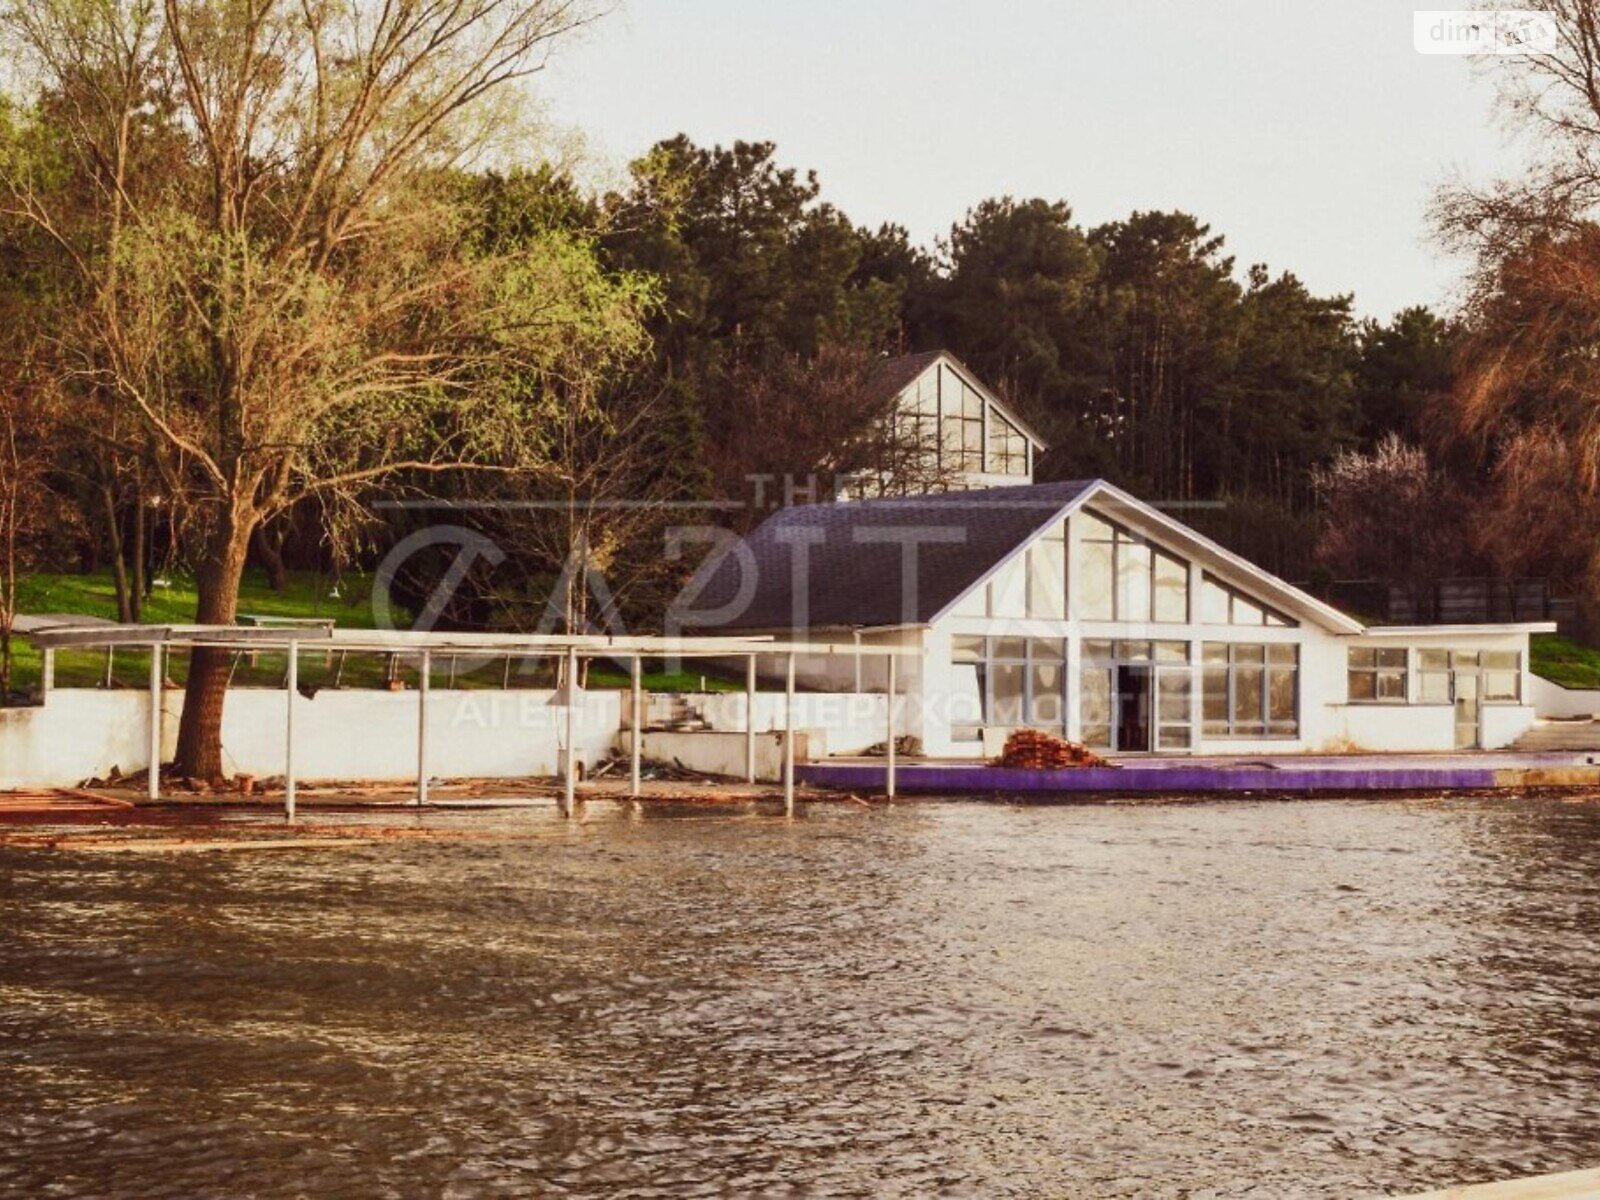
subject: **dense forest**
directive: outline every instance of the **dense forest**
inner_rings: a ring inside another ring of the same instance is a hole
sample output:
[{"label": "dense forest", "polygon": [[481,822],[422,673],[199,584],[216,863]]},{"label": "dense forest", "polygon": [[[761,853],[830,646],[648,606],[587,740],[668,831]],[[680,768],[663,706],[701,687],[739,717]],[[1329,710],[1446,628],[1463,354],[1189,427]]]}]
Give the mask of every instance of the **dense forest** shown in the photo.
[{"label": "dense forest", "polygon": [[[9,72],[0,115],[0,689],[19,572],[109,569],[124,619],[135,620],[158,572],[193,574],[200,622],[231,622],[244,569],[372,571],[396,545],[408,549],[396,586],[420,608],[464,544],[435,534],[449,524],[485,545],[432,620],[533,630],[652,625],[704,550],[707,522],[736,530],[821,476],[882,464],[886,412],[865,386],[883,356],[938,347],[954,351],[1050,442],[1040,479],[1104,476],[1158,502],[1259,563],[1297,580],[1369,579],[1418,589],[1450,575],[1548,578],[1586,598],[1600,597],[1600,224],[1600,36],[1585,7],[1556,4],[1564,52],[1504,61],[1507,109],[1540,133],[1545,154],[1524,179],[1440,194],[1434,228],[1476,262],[1468,303],[1450,315],[1412,307],[1385,320],[1357,319],[1352,296],[1316,296],[1283,264],[1239,264],[1201,213],[1143,212],[1091,227],[1075,219],[1068,198],[993,197],[970,208],[932,245],[916,245],[901,226],[862,227],[828,200],[821,180],[761,140],[709,147],[671,136],[630,164],[623,185],[598,192],[549,162],[519,90],[563,40],[596,15],[571,0],[396,0],[377,9],[322,0],[243,7],[206,0],[37,0],[0,15]],[[178,754],[190,774],[215,775],[226,657],[195,652]]]}]

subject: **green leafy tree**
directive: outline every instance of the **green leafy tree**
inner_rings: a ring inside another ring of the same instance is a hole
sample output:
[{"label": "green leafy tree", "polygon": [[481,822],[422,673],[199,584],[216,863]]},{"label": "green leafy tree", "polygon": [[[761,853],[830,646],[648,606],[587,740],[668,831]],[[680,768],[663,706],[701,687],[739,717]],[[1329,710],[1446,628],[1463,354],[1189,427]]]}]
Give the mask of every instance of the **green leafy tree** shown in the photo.
[{"label": "green leafy tree", "polygon": [[[116,436],[193,516],[199,622],[231,624],[248,547],[260,523],[308,498],[338,506],[395,472],[434,473],[477,462],[519,467],[538,451],[525,437],[540,427],[552,395],[526,392],[524,378],[584,346],[590,354],[635,336],[637,313],[599,275],[589,246],[557,235],[506,255],[473,245],[474,216],[455,187],[456,169],[516,135],[522,82],[587,12],[566,0],[396,0],[380,7],[329,0],[237,4],[222,0],[27,0],[5,10],[0,39],[12,68],[19,118],[0,168],[5,210],[53,240],[51,335],[38,346],[41,378],[104,435]],[[178,769],[207,779],[222,773],[220,732],[228,666],[226,653],[200,648],[192,656],[178,747]]]}]

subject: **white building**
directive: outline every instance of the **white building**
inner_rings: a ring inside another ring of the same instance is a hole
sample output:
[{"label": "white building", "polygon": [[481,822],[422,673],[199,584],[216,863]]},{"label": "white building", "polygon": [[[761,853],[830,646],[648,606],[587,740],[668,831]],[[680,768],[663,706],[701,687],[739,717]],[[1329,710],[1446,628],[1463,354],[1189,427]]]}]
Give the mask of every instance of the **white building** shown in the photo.
[{"label": "white building", "polygon": [[[930,756],[963,757],[992,753],[1012,728],[1046,729],[1113,753],[1273,753],[1362,749],[1420,751],[1507,747],[1532,725],[1527,638],[1549,625],[1369,627],[1235,555],[1171,517],[1102,481],[1017,486],[796,507],[780,511],[701,572],[688,591],[682,618],[703,633],[772,633],[803,640],[906,644],[922,652],[900,668],[909,728]],[[842,691],[882,688],[880,663],[845,660],[812,668],[802,678],[811,687]]]},{"label": "white building", "polygon": [[[866,400],[875,403],[892,400],[896,429],[924,462],[907,473],[931,486],[916,486],[912,490],[972,489],[1032,482],[1037,456],[1046,446],[1029,424],[949,352],[940,350],[897,356],[879,362]],[[863,479],[853,493],[872,495],[895,490],[892,481]]]}]

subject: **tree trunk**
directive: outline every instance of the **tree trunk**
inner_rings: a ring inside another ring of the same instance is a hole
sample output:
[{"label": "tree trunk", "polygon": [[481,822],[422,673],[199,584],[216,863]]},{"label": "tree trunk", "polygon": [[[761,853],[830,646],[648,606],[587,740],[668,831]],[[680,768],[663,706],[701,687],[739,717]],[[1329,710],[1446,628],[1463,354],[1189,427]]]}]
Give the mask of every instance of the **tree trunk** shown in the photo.
[{"label": "tree trunk", "polygon": [[[194,647],[191,652],[184,704],[180,722],[175,766],[179,774],[215,782],[223,777],[221,729],[231,652],[222,648]],[[231,625],[235,622],[240,585],[255,521],[230,513],[224,515],[208,543],[206,555],[197,574],[197,623],[210,625]]]},{"label": "tree trunk", "polygon": [[282,554],[282,546],[284,535],[281,530],[275,534],[264,525],[257,527],[254,539],[257,555],[266,573],[269,586],[274,593],[282,593],[287,586],[286,570]]},{"label": "tree trunk", "polygon": [[114,495],[111,485],[105,485],[101,489],[118,611],[119,622],[126,624],[135,621],[134,609],[130,599],[130,592]]},{"label": "tree trunk", "polygon": [[142,621],[143,604],[149,593],[147,578],[145,503],[142,484],[135,490],[135,502],[133,510],[133,542],[130,555],[132,570],[129,591],[131,600],[130,609],[133,622]]}]

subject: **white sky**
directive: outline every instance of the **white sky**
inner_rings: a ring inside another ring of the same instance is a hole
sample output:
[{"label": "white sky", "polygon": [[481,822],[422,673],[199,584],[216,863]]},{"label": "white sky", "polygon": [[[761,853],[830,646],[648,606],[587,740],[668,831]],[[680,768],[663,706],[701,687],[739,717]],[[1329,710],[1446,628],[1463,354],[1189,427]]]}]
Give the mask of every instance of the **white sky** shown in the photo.
[{"label": "white sky", "polygon": [[817,169],[826,196],[862,225],[895,219],[928,244],[983,197],[1005,194],[1066,199],[1085,225],[1118,218],[1136,209],[1182,208],[1211,223],[1243,267],[1257,261],[1294,272],[1320,293],[1353,292],[1358,312],[1382,317],[1412,302],[1449,306],[1461,270],[1429,244],[1425,208],[1435,187],[1456,172],[1479,181],[1514,169],[1519,158],[1491,112],[1492,86],[1465,58],[1418,55],[1412,47],[1412,5],[1389,0],[881,0],[626,0],[578,43],[564,48],[540,87],[557,121],[581,129],[596,169],[611,173],[660,138],[684,131],[700,143],[773,139],[783,165]]}]

